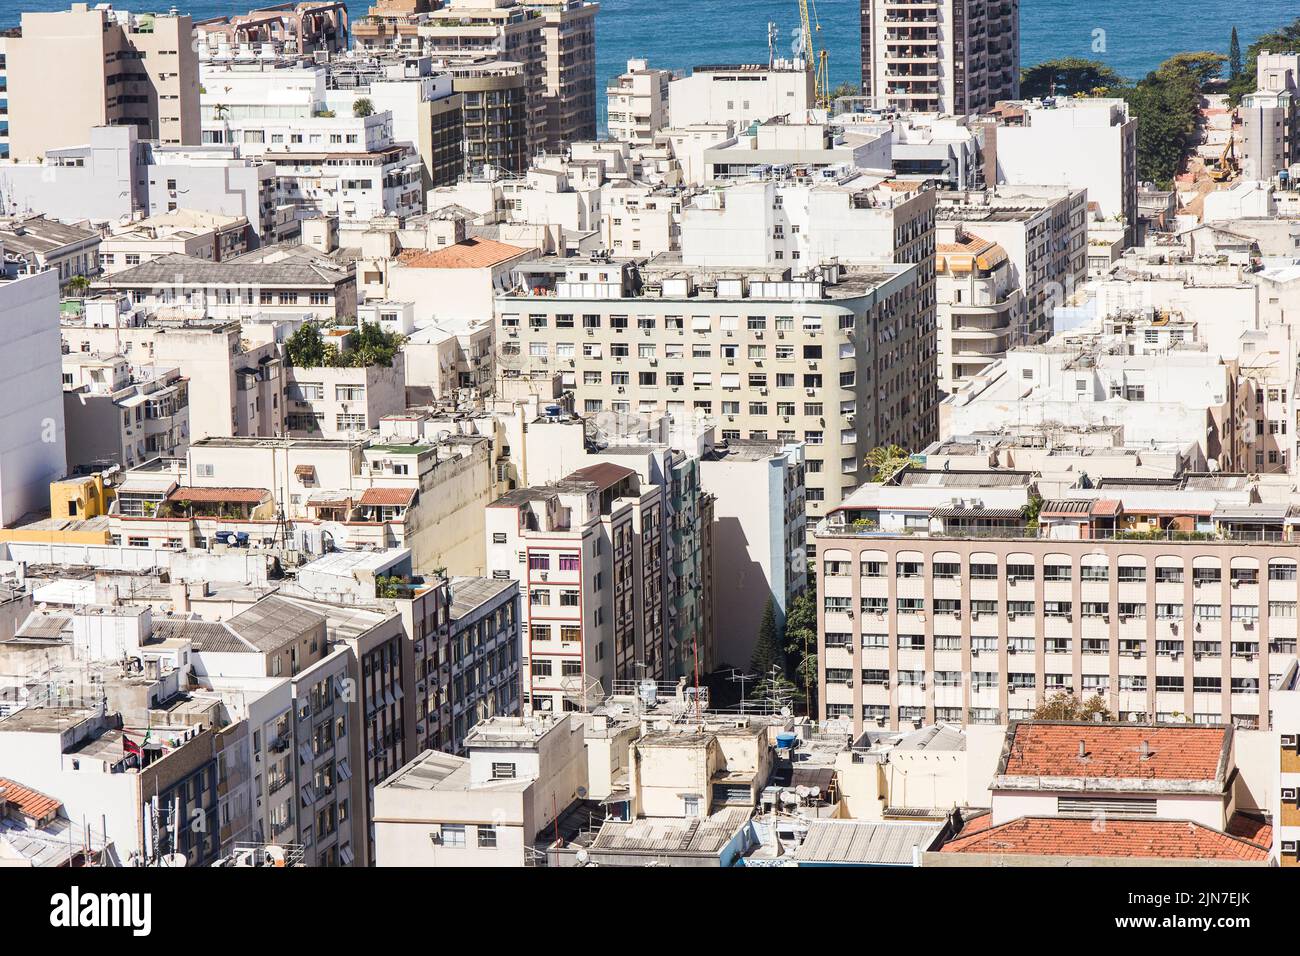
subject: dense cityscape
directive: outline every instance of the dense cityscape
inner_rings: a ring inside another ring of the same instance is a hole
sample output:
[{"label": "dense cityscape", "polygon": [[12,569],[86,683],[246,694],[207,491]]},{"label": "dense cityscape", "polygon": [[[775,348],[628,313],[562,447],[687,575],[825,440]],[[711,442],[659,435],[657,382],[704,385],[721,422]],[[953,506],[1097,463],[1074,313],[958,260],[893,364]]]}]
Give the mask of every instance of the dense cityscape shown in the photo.
[{"label": "dense cityscape", "polygon": [[[636,57],[613,79],[596,75],[596,0],[379,0],[361,17],[336,0],[305,0],[207,19],[86,4],[22,14],[0,37],[0,375],[16,405],[0,412],[0,865],[44,869],[309,868],[1300,867],[1300,678],[1296,621],[1300,520],[1300,20],[1243,44],[1228,22],[1222,52],[1187,51],[1127,80],[1098,57],[1021,64],[1020,0],[861,0],[859,82],[831,82],[824,23],[812,2],[789,0],[794,35],[770,23],[767,60],[670,69]],[[53,905],[52,926],[108,926],[76,886]]]}]

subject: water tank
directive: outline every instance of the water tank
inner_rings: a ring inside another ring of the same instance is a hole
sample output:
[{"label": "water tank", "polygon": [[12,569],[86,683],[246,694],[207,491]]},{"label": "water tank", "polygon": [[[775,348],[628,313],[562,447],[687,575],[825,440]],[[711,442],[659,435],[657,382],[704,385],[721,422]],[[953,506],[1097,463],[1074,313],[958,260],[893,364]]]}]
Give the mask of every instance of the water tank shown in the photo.
[{"label": "water tank", "polygon": [[640,681],[638,688],[638,696],[642,703],[647,707],[654,707],[657,702],[657,685],[655,681],[650,679]]},{"label": "water tank", "polygon": [[792,750],[798,745],[799,737],[796,733],[788,732],[778,733],[776,740],[777,749]]}]

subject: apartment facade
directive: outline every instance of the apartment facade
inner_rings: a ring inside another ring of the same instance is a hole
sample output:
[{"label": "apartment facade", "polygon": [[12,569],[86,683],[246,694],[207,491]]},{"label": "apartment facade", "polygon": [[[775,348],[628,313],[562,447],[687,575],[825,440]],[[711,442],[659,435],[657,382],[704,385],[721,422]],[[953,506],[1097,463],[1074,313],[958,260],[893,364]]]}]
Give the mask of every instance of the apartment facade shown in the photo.
[{"label": "apartment facade", "polygon": [[[199,143],[199,76],[190,15],[138,14],[114,10],[110,4],[73,3],[69,11],[23,13],[21,35],[5,38],[8,109],[8,151],[10,159],[29,160],[45,156],[50,150],[86,143],[94,126],[134,126],[142,139],[158,140],[162,145],[187,145]],[[60,109],[50,110],[50,95],[58,97]]]},{"label": "apartment facade", "polygon": [[555,484],[512,490],[486,509],[487,561],[491,577],[518,580],[525,597],[521,625],[525,651],[521,664],[523,713],[578,711],[601,690],[607,694],[617,681],[664,678],[667,666],[668,596],[665,544],[667,530],[663,489],[643,484],[633,469],[607,463],[581,468]]},{"label": "apartment facade", "polygon": [[669,84],[672,78],[671,71],[650,68],[645,59],[632,59],[627,62],[627,70],[613,81],[606,91],[608,127],[610,138],[637,146],[649,146],[653,144],[655,134],[668,125]]},{"label": "apartment facade", "polygon": [[1245,180],[1271,180],[1281,171],[1300,161],[1300,134],[1297,130],[1297,121],[1300,117],[1300,54],[1261,51],[1256,61],[1257,90],[1243,97],[1238,109],[1243,124],[1239,135],[1242,175]]},{"label": "apartment facade", "polygon": [[527,6],[538,13],[543,23],[542,31],[545,83],[542,99],[546,123],[543,144],[548,151],[560,150],[573,142],[596,139],[596,84],[595,27],[599,4],[590,0],[525,0]]},{"label": "apartment facade", "polygon": [[998,101],[1019,96],[1020,55],[1019,0],[861,0],[862,91],[877,106],[916,112],[961,115],[986,111]]},{"label": "apartment facade", "polygon": [[49,483],[66,474],[65,431],[58,324],[59,282],[57,272],[47,270],[11,278],[0,270],[0,324],[6,345],[0,358],[0,370],[12,390],[11,399],[0,418],[0,524],[8,526],[30,511],[40,510],[48,504]]},{"label": "apartment facade", "polygon": [[1293,546],[1249,532],[1192,532],[1211,523],[1194,515],[1129,521],[1121,503],[1103,498],[1044,501],[1039,534],[1025,529],[1019,509],[996,509],[985,496],[912,512],[908,532],[886,526],[883,509],[849,510],[843,523],[817,529],[820,717],[848,721],[855,730],[945,721],[996,724],[1027,717],[1050,695],[1067,690],[1083,698],[1099,693],[1121,721],[1186,719],[1196,723],[1233,723],[1246,728],[1269,728],[1271,679],[1295,656],[1296,561]]},{"label": "apartment facade", "polygon": [[[423,49],[441,65],[463,64],[485,58],[507,64],[517,64],[522,75],[524,97],[522,122],[526,129],[526,155],[530,155],[547,141],[547,42],[543,35],[548,26],[542,14],[536,7],[511,0],[451,0],[447,5],[429,13],[418,27]],[[519,173],[528,167],[526,161],[521,167],[507,167]],[[466,107],[472,106],[472,97],[466,96]],[[474,131],[467,130],[470,140],[474,139]],[[471,122],[468,111],[465,122]],[[468,153],[466,162],[473,162]]]},{"label": "apartment facade", "polygon": [[733,268],[690,266],[668,254],[635,271],[631,264],[588,260],[538,260],[520,265],[518,287],[497,299],[498,374],[503,379],[557,371],[584,414],[669,412],[677,421],[715,423],[720,437],[806,443],[806,500],[810,516],[821,516],[866,477],[861,459],[872,446],[891,443],[919,449],[933,438],[933,329],[922,316],[933,314],[933,279],[922,279],[928,263],[829,268],[821,273],[797,278],[784,268],[740,265]]},{"label": "apartment facade", "polygon": [[1018,285],[1013,281],[1011,261],[1002,246],[961,229],[940,228],[936,255],[938,388],[942,394],[952,393],[968,383],[969,378],[1003,356],[1012,343],[1028,339],[1024,318],[1024,305]]},{"label": "apartment facade", "polygon": [[1035,344],[1046,341],[1054,333],[1054,311],[1067,303],[1087,275],[1087,209],[1090,196],[1086,190],[1063,187],[1006,187],[942,195],[935,214],[942,242],[965,230],[1000,246],[1009,259],[1010,278],[1019,288],[1023,314],[1018,324],[1011,326],[1010,345]]}]

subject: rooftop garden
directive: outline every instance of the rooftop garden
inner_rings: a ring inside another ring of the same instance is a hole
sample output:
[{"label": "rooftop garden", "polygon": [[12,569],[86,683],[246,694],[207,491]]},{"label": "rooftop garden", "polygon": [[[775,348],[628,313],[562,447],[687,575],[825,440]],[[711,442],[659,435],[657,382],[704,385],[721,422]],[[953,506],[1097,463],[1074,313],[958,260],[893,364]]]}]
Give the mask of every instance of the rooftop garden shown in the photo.
[{"label": "rooftop garden", "polygon": [[320,323],[307,322],[285,341],[286,359],[291,366],[302,368],[330,367],[335,368],[379,366],[391,368],[405,338],[398,333],[386,332],[378,324],[364,323],[350,337],[350,346],[343,349],[324,340]]}]

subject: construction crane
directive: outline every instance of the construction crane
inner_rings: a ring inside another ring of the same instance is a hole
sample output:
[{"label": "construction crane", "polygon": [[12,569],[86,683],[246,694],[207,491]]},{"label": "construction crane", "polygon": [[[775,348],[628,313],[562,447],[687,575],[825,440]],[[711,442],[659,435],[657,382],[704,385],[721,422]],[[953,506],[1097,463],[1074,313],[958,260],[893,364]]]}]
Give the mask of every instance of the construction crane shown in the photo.
[{"label": "construction crane", "polygon": [[831,105],[828,66],[828,51],[814,42],[815,36],[819,35],[822,29],[816,11],[815,0],[812,0],[811,25],[810,20],[809,0],[799,0],[804,57],[806,68],[814,74],[814,102],[821,108],[829,109]]}]

